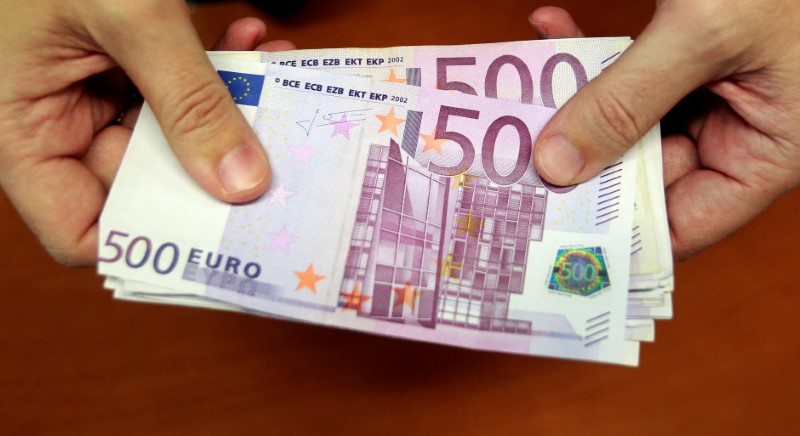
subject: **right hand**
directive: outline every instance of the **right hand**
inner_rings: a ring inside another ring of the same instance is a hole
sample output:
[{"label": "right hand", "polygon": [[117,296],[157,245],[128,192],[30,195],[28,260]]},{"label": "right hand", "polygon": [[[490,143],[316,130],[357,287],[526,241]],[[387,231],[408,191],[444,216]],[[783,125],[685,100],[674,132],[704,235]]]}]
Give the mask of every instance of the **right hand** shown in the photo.
[{"label": "right hand", "polygon": [[[132,90],[128,77],[150,104],[175,154],[191,176],[210,194],[226,202],[245,202],[260,196],[271,182],[267,155],[211,65],[196,34],[184,0],[115,1],[103,0],[35,0],[0,3],[0,37],[2,82],[0,86],[0,184],[21,215],[53,257],[67,265],[88,265],[95,261],[97,253],[97,221],[116,165],[131,131],[114,123],[129,102]],[[246,32],[232,31],[222,40],[227,49],[252,49],[265,32],[264,26],[248,21],[234,27]],[[278,48],[290,48],[291,44],[277,43]]]},{"label": "right hand", "polygon": [[[637,142],[640,137],[665,115],[663,143],[666,196],[673,251],[677,259],[686,258],[726,237],[761,213],[777,197],[800,184],[800,4],[796,0],[661,0],[655,16],[637,40],[617,61],[584,87],[558,111],[541,132],[533,153],[537,169],[549,182],[560,185],[579,183],[599,173]],[[537,9],[529,19],[542,36],[554,38],[583,36],[567,12],[550,7]]]}]

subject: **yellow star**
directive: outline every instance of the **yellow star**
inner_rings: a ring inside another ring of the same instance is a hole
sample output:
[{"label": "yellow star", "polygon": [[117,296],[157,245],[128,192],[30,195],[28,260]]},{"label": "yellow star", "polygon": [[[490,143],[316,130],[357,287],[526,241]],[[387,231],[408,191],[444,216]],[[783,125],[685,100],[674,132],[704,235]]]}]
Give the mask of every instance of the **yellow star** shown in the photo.
[{"label": "yellow star", "polygon": [[305,287],[308,287],[312,292],[316,294],[316,283],[321,280],[325,278],[325,276],[315,274],[313,268],[313,263],[311,263],[305,272],[294,271],[294,274],[299,278],[299,282],[295,290],[300,290]]},{"label": "yellow star", "polygon": [[246,89],[242,95],[233,97],[234,101],[237,101],[242,100],[247,96],[250,91],[250,85],[249,81],[245,78],[241,76],[239,76],[227,81],[227,87],[230,88],[229,84],[230,85],[237,81],[243,81],[244,85],[245,85]]},{"label": "yellow star", "polygon": [[470,211],[466,217],[456,216],[456,231],[459,236],[464,236],[468,234],[473,237],[478,238],[482,224],[482,219],[473,217],[472,211]]},{"label": "yellow star", "polygon": [[425,141],[425,145],[422,151],[423,153],[429,150],[433,150],[441,156],[442,152],[441,148],[443,143],[447,142],[447,139],[436,139],[435,136],[435,130],[430,134],[421,134],[420,137]]},{"label": "yellow star", "polygon": [[441,276],[444,277],[458,278],[458,275],[454,273],[462,269],[463,265],[462,263],[454,262],[453,259],[454,257],[452,253],[449,253],[444,261],[433,260],[435,263],[441,267]]},{"label": "yellow star", "polygon": [[413,311],[415,299],[422,293],[418,290],[415,290],[411,285],[408,281],[403,288],[393,288],[393,291],[397,294],[398,298],[395,300],[394,307],[404,304],[408,305]]},{"label": "yellow star", "polygon": [[397,78],[393,69],[391,69],[389,75],[388,79],[384,82],[405,84],[406,80],[405,79]]},{"label": "yellow star", "polygon": [[451,178],[451,190],[455,190],[464,185],[467,175],[462,173],[462,174],[456,176]]},{"label": "yellow star", "polygon": [[401,119],[396,117],[394,111],[394,107],[391,107],[389,113],[386,115],[375,115],[380,120],[382,124],[379,129],[379,133],[385,130],[390,130],[396,135],[398,134],[397,130],[397,126],[405,121],[405,119]]}]

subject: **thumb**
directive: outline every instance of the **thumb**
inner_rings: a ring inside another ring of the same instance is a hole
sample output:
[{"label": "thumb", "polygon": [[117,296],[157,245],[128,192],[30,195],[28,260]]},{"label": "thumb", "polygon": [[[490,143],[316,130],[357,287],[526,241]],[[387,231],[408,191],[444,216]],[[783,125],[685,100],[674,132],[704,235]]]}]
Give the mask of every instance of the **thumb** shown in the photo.
[{"label": "thumb", "polygon": [[223,201],[240,202],[252,200],[262,194],[268,187],[271,175],[266,154],[254,132],[234,103],[227,89],[210,63],[190,20],[188,9],[182,0],[170,0],[161,2],[99,2],[103,4],[113,3],[94,28],[96,41],[119,63],[151,106],[176,156],[190,175],[208,192]]},{"label": "thumb", "polygon": [[677,20],[670,12],[657,14],[635,43],[612,65],[582,88],[555,114],[542,131],[534,148],[534,161],[537,171],[549,182],[558,185],[570,185],[582,182],[594,176],[623,155],[631,147],[680,100],[712,77],[717,68],[708,61],[717,61],[706,53],[700,42],[686,31],[686,19]]}]

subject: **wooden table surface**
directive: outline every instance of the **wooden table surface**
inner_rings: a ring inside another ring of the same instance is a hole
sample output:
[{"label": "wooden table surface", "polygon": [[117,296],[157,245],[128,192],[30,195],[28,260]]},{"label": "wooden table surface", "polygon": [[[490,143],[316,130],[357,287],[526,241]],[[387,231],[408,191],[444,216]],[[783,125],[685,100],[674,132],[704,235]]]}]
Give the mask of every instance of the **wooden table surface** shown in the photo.
[{"label": "wooden table surface", "polygon": [[[226,433],[243,430],[271,434],[686,434],[796,434],[800,429],[800,342],[797,336],[800,299],[798,264],[800,192],[792,192],[740,233],[689,261],[676,265],[675,320],[658,322],[656,343],[643,345],[640,368],[633,368],[478,352],[398,340],[236,314],[114,301],[101,286],[102,280],[90,269],[69,269],[52,262],[3,197],[0,204],[0,434],[73,433],[85,434]],[[301,48],[475,43],[535,38],[525,18],[537,3],[514,1],[362,1],[312,2],[301,15],[280,21],[265,16],[274,38],[294,40]],[[638,35],[653,12],[653,2],[618,0],[603,3],[577,0],[554,2],[573,10],[589,36]],[[208,47],[231,19],[261,12],[243,1],[199,6],[193,14],[204,42]]]}]

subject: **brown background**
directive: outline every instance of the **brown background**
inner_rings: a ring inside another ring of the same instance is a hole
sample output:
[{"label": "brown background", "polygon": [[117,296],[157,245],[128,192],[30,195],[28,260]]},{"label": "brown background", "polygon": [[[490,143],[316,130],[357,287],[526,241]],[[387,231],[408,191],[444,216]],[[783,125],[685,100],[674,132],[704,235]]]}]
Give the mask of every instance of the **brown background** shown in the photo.
[{"label": "brown background", "polygon": [[[63,268],[49,259],[3,197],[0,201],[0,433],[219,433],[242,429],[284,434],[341,433],[548,434],[795,433],[800,430],[800,377],[797,362],[800,357],[797,316],[800,311],[798,255],[800,228],[797,224],[800,192],[790,193],[765,214],[735,236],[691,260],[677,265],[676,319],[657,324],[657,342],[643,346],[639,369],[547,359],[475,352],[212,311],[112,301],[94,271]],[[537,3],[513,1],[315,1],[298,17],[280,22],[267,17],[272,37],[294,40],[301,48],[474,43],[534,38],[525,18]],[[589,36],[638,35],[653,12],[652,2],[620,0],[608,2],[567,1],[555,2],[573,11]],[[193,16],[208,47],[231,19],[260,12],[242,1],[198,7]]]}]

